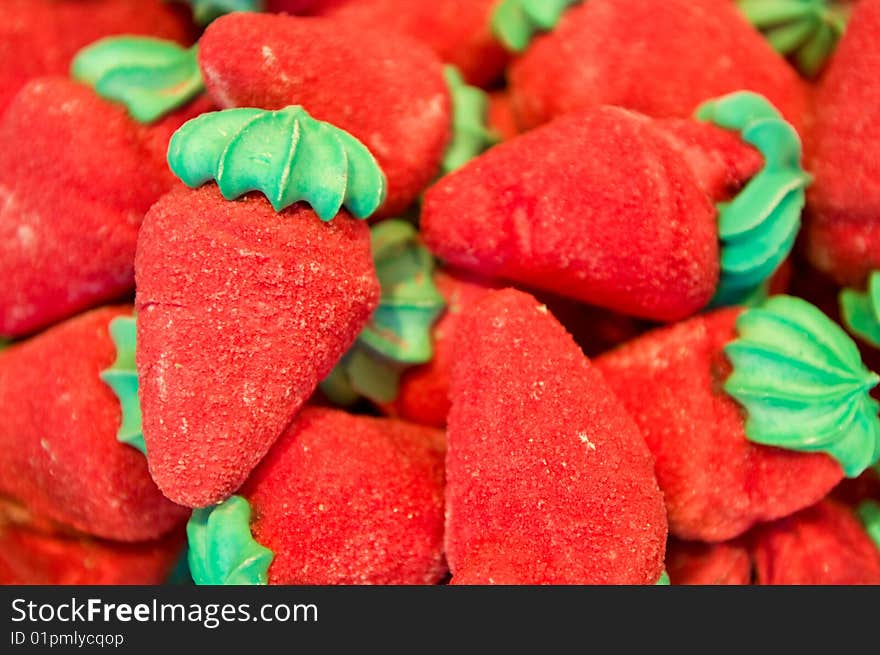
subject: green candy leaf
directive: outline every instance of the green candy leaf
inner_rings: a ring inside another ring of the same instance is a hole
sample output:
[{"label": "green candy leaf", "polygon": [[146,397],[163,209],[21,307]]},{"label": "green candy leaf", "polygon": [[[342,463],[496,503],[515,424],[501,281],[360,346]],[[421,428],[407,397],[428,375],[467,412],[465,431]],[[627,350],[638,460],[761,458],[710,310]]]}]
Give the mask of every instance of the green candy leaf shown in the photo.
[{"label": "green candy leaf", "polygon": [[667,586],[672,585],[667,571],[665,569],[658,580],[655,584],[655,586]]},{"label": "green candy leaf", "polygon": [[880,550],[880,504],[874,501],[868,500],[861,503],[857,509],[857,513],[868,534]]},{"label": "green candy leaf", "polygon": [[205,89],[197,61],[197,46],[186,49],[172,42],[149,37],[116,36],[102,39],[83,49],[74,58],[71,68],[72,77],[93,87],[100,97],[124,104],[133,118],[142,123],[150,123],[185,104]]},{"label": "green candy leaf", "polygon": [[251,507],[247,500],[240,496],[233,496],[217,506],[194,510],[187,527],[189,553],[188,562],[193,581],[198,585],[255,585],[268,583],[268,569],[274,557],[274,553],[254,540],[250,529]]},{"label": "green candy leaf", "polygon": [[194,21],[201,26],[205,26],[220,16],[229,13],[238,11],[253,12],[259,12],[265,9],[265,0],[178,0],[190,5]]},{"label": "green candy leaf", "polygon": [[847,477],[856,477],[880,459],[880,420],[877,415],[879,404],[868,395],[880,378],[865,368],[855,344],[840,327],[810,303],[795,297],[781,295],[772,297],[758,307],[745,310],[737,320],[738,337],[726,346],[725,351],[734,367],[723,388],[744,407],[747,413],[745,429],[747,438],[756,443],[805,452],[824,452],[837,459]]},{"label": "green candy leaf", "polygon": [[555,27],[565,10],[582,0],[502,0],[493,12],[491,25],[493,32],[502,44],[511,51],[523,52],[538,32],[551,30]]},{"label": "green candy leaf", "polygon": [[840,293],[839,301],[844,322],[853,334],[875,347],[880,348],[880,271],[875,271],[869,276],[868,287],[864,293],[851,289],[845,289]]},{"label": "green candy leaf", "polygon": [[373,257],[382,292],[379,304],[353,346],[321,386],[324,393],[341,404],[351,404],[359,394],[377,402],[390,402],[397,396],[399,376],[406,368],[431,361],[433,354],[432,327],[445,308],[445,302],[434,283],[433,274],[435,264],[432,255],[422,244],[415,226],[403,220],[387,220],[374,225],[371,231]]},{"label": "green candy leaf", "polygon": [[136,337],[136,319],[132,317],[117,317],[110,322],[109,331],[117,350],[117,357],[111,367],[101,372],[100,377],[116,394],[121,405],[122,419],[117,435],[118,441],[130,445],[146,455],[146,448],[142,430],[141,410],[138,395],[138,377],[135,363]]},{"label": "green candy leaf", "polygon": [[491,146],[498,142],[498,138],[487,128],[486,124],[489,102],[488,95],[480,88],[466,85],[459,71],[453,66],[449,65],[443,70],[452,100],[453,118],[453,136],[445,152],[442,164],[442,173],[447,174],[456,170]]},{"label": "green candy leaf", "polygon": [[387,194],[386,178],[375,159],[364,145],[348,133],[327,123],[315,120],[301,106],[290,106],[277,112],[248,108],[209,112],[187,122],[173,135],[169,144],[168,159],[171,170],[188,186],[194,188],[215,179],[224,198],[232,200],[252,191],[262,191],[277,212],[299,201],[307,201],[322,220],[328,221],[335,217],[344,205],[356,218],[366,218],[380,207]]},{"label": "green candy leaf", "polygon": [[762,32],[775,50],[792,61],[803,75],[813,78],[819,73],[834,50],[846,27],[847,13],[842,3],[825,0],[737,0],[739,8],[752,25]]},{"label": "green candy leaf", "polygon": [[800,138],[794,129],[765,98],[752,92],[737,92],[700,105],[696,113],[696,119],[710,122],[725,129],[739,131],[742,139],[759,150],[764,158],[764,168],[753,177],[732,201],[718,204],[718,222],[721,245],[721,278],[712,303],[714,307],[736,304],[753,295],[773,274],[791,252],[801,225],[801,216],[811,178],[801,166],[802,152]]}]

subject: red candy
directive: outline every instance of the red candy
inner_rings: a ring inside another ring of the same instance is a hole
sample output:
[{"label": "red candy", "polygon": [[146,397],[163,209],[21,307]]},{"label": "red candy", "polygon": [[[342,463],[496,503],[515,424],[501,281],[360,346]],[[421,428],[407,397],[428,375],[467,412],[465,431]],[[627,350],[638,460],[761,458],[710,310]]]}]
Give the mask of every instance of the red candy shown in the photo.
[{"label": "red candy", "polygon": [[304,410],[254,472],[240,493],[250,501],[254,515],[252,530],[257,542],[275,552],[269,571],[269,584],[434,584],[446,574],[442,548],[443,530],[443,458],[446,444],[442,432],[394,420],[355,416],[335,410],[313,408]]},{"label": "red candy", "polygon": [[122,415],[118,398],[99,375],[113,364],[117,354],[107,326],[114,317],[132,315],[130,306],[97,309],[64,322],[30,340],[0,352],[0,406],[11,409],[0,423],[0,494],[12,497],[31,511],[95,536],[126,541],[153,539],[168,532],[186,518],[187,512],[164,497],[151,479],[142,453],[116,439]]},{"label": "red candy", "polygon": [[169,498],[191,507],[203,507],[222,501],[237,489],[353,341],[379,301],[379,288],[370,254],[368,227],[343,213],[327,224],[300,203],[277,214],[262,195],[253,194],[233,203],[223,198],[214,184],[194,190],[179,187],[159,200],[145,217],[136,257],[138,328],[137,362],[145,438],[152,477]]},{"label": "red candy", "polygon": [[716,543],[686,542],[671,538],[667,545],[666,567],[672,585],[747,585],[752,583],[752,564],[749,552],[745,545],[738,541]]},{"label": "red candy", "polygon": [[654,476],[652,459],[634,422],[560,324],[529,295],[513,290],[494,291],[464,311],[456,332],[448,432],[446,553],[455,584],[599,584],[652,584],[661,576],[666,536],[665,508]]},{"label": "red candy", "polygon": [[388,179],[388,197],[379,213],[390,216],[406,209],[438,172],[442,156],[451,134],[450,99],[439,60],[430,49],[409,37],[320,18],[235,13],[217,19],[208,28],[200,41],[199,60],[209,93],[221,107],[255,107],[277,110],[289,105],[302,105],[315,119],[328,122],[352,134],[369,148]]}]

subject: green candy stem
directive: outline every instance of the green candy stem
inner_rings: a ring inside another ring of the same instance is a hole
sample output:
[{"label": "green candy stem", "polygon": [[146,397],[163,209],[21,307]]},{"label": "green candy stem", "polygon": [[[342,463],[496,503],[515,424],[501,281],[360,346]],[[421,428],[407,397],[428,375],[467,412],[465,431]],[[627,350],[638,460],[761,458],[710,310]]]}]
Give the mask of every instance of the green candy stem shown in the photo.
[{"label": "green candy stem", "polygon": [[839,300],[842,315],[844,322],[850,331],[872,346],[880,349],[880,271],[873,271],[869,277],[867,289],[864,293],[851,289],[845,289],[840,293]]},{"label": "green candy stem", "polygon": [[732,201],[718,204],[718,227],[721,244],[721,277],[711,306],[742,304],[775,272],[791,252],[801,225],[801,214],[806,201],[806,189],[812,179],[801,166],[802,152],[800,138],[794,129],[765,98],[752,92],[737,92],[703,104],[696,112],[696,119],[710,122],[724,129],[738,131],[742,139],[759,150],[764,158],[764,167],[746,185]]},{"label": "green candy stem", "polygon": [[486,126],[489,103],[488,95],[480,88],[466,85],[459,71],[453,66],[449,65],[444,68],[444,75],[452,97],[453,119],[453,136],[445,152],[441,169],[443,174],[447,174],[459,168],[497,142],[498,138]]},{"label": "green candy stem", "polygon": [[171,138],[168,150],[168,161],[172,172],[188,186],[195,188],[215,179],[224,199],[233,200],[251,191],[262,191],[277,212],[299,201],[307,201],[322,220],[331,221],[345,206],[354,217],[363,219],[375,212],[384,201],[387,193],[387,179],[369,149],[352,135],[328,123],[315,120],[301,106],[290,106],[278,111],[243,108],[206,113],[185,123]]},{"label": "green candy stem", "polygon": [[758,307],[743,311],[736,322],[738,336],[724,348],[734,370],[724,384],[725,391],[743,406],[747,415],[745,426],[746,437],[755,443],[803,452],[823,452],[838,460],[846,477],[856,477],[880,459],[880,420],[877,415],[880,405],[868,395],[880,378],[863,366],[857,346],[840,327],[814,306],[802,299],[789,296],[774,296]]},{"label": "green candy stem", "polygon": [[171,1],[184,2],[190,6],[192,11],[193,19],[198,25],[205,26],[217,18],[228,13],[239,11],[254,12],[259,12],[265,9],[265,0],[173,0]]},{"label": "green candy stem", "polygon": [[861,503],[857,509],[857,513],[868,534],[880,550],[880,504],[874,501],[868,500]]},{"label": "green candy stem", "polygon": [[434,283],[433,276],[435,264],[432,255],[422,244],[415,226],[403,220],[386,220],[375,225],[371,231],[372,253],[382,292],[379,305],[349,351],[321,386],[322,392],[339,404],[352,404],[360,395],[378,403],[392,402],[397,396],[400,374],[409,367],[431,361],[433,354],[432,327],[445,308],[445,301]]},{"label": "green candy stem", "polygon": [[581,2],[583,0],[502,0],[493,12],[491,24],[492,30],[501,43],[509,50],[516,52],[524,51],[538,32],[549,31],[555,27],[566,9]]},{"label": "green candy stem", "polygon": [[740,10],[751,23],[762,32],[775,50],[790,59],[804,76],[812,78],[819,73],[834,50],[846,27],[848,12],[840,3],[827,0],[737,0]]},{"label": "green candy stem", "polygon": [[274,557],[274,553],[254,540],[250,527],[251,509],[249,502],[241,496],[233,496],[217,506],[194,510],[187,526],[188,546],[189,550],[188,561],[193,581],[198,585],[264,585],[268,583],[268,569]]},{"label": "green candy stem", "polygon": [[111,367],[101,372],[100,377],[112,389],[119,399],[123,419],[117,434],[118,441],[130,445],[146,455],[146,448],[142,430],[141,410],[138,395],[138,378],[135,362],[136,340],[136,320],[132,317],[116,317],[109,325],[110,334],[117,351],[117,357]]},{"label": "green candy stem", "polygon": [[151,123],[187,103],[205,89],[197,61],[197,46],[186,49],[172,42],[149,37],[116,36],[102,39],[83,49],[74,58],[71,68],[72,77],[93,87],[100,97],[124,104],[132,117],[140,123]]}]

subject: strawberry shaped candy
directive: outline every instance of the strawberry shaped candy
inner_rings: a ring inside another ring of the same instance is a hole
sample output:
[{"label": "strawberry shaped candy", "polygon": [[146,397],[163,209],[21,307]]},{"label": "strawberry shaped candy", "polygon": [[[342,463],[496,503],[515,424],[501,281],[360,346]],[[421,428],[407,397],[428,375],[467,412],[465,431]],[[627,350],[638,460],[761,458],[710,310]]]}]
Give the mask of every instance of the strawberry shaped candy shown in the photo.
[{"label": "strawberry shaped candy", "polygon": [[652,458],[633,420],[561,325],[531,295],[510,289],[492,292],[465,310],[456,331],[446,466],[446,553],[455,584],[653,584],[662,576],[666,523],[663,499],[654,476]]},{"label": "strawberry shaped candy", "polygon": [[116,34],[147,35],[186,44],[191,41],[191,27],[184,12],[160,0],[23,0],[3,0],[3,20],[0,26],[0,115],[21,87],[34,77],[65,74],[75,54],[82,48],[103,37]]},{"label": "strawberry shaped candy", "polygon": [[861,517],[847,507],[831,500],[826,500],[793,515],[758,528],[749,535],[750,547],[757,585],[831,585],[880,584],[880,541],[876,535],[873,539],[868,530],[880,528],[880,506],[865,506]]},{"label": "strawberry shaped candy", "polygon": [[421,225],[425,243],[446,263],[491,278],[503,278],[629,315],[668,322],[692,315],[714,299],[717,304],[735,303],[755,292],[786,258],[797,235],[808,177],[800,167],[800,143],[794,130],[759,95],[739,93],[705,104],[697,115],[717,125],[691,120],[653,120],[619,108],[602,107],[566,117],[497,146],[436,183],[425,195]]},{"label": "strawberry shaped candy", "polygon": [[124,37],[103,40],[81,52],[73,62],[74,81],[55,76],[34,79],[21,90],[0,120],[0,275],[4,280],[0,294],[0,335],[15,336],[27,335],[85,309],[126,296],[134,287],[133,265],[138,229],[144,213],[174,182],[163,157],[172,132],[187,119],[211,107],[205,98],[189,102],[202,88],[193,51],[155,39]]},{"label": "strawberry shaped candy", "polygon": [[751,583],[752,575],[752,565],[749,552],[745,545],[738,540],[718,543],[688,542],[671,538],[667,544],[666,565],[672,585],[747,585]]},{"label": "strawberry shaped candy", "polygon": [[855,477],[880,458],[880,422],[877,417],[877,404],[867,393],[879,380],[862,365],[857,348],[843,330],[808,302],[789,296],[774,296],[755,309],[728,308],[648,333],[596,359],[597,366],[638,423],[654,456],[657,477],[665,496],[671,534],[683,539],[717,542],[738,536],[755,524],[783,517],[821,500],[844,476]]},{"label": "strawberry shaped candy", "polygon": [[125,541],[141,541],[162,536],[186,518],[186,511],[163,497],[150,476],[142,454],[116,439],[118,434],[135,440],[136,394],[115,394],[113,389],[123,389],[125,372],[110,370],[133,366],[132,325],[111,322],[131,315],[128,306],[96,309],[69,320],[29,340],[14,345],[0,353],[0,404],[6,417],[0,425],[0,494],[15,499],[31,511],[90,535]]},{"label": "strawberry shaped candy", "polygon": [[192,189],[180,187],[161,198],[146,215],[138,243],[136,262],[138,329],[137,361],[146,448],[152,475],[167,497],[190,507],[204,507],[222,501],[236,491],[361,331],[378,303],[380,290],[373,265],[368,226],[356,220],[372,213],[384,201],[384,176],[369,151],[350,135],[326,123],[315,121],[299,106],[275,112],[243,108],[205,114],[183,126],[171,140],[168,157],[171,168]]},{"label": "strawberry shaped candy", "polygon": [[[471,129],[456,133],[453,125],[479,125],[480,117],[467,118],[461,113],[486,111],[475,89],[461,85],[453,72],[444,80],[444,66],[429,48],[406,36],[329,19],[244,13],[221,16],[208,27],[200,41],[199,58],[209,93],[221,107],[258,107],[276,110],[292,104],[301,105],[317,119],[327,121],[354,135],[370,149],[388,178],[388,196],[379,214],[386,216],[404,211],[441,170],[450,170],[489,144],[488,136]],[[466,142],[471,155],[460,154]]]},{"label": "strawberry shaped candy", "polygon": [[190,569],[196,584],[433,584],[440,580],[446,571],[442,550],[443,528],[443,460],[446,442],[440,431],[392,420],[350,415],[335,409],[305,409],[272,449],[238,494],[216,507],[195,511],[188,525]]},{"label": "strawberry shaped candy", "polygon": [[622,106],[655,117],[684,117],[706,99],[740,90],[749,90],[765,96],[789,120],[798,126],[808,105],[806,87],[795,72],[749,24],[733,3],[714,0],[669,0],[649,2],[642,0],[589,0],[564,12],[552,32],[535,38],[524,52],[508,69],[508,79],[520,127],[529,129],[562,115],[604,104]]},{"label": "strawberry shaped candy", "polygon": [[45,533],[0,515],[0,585],[156,585],[164,583],[181,553],[183,544],[182,530],[176,530],[161,539],[135,543],[124,543],[97,539],[79,534]]},{"label": "strawberry shaped candy", "polygon": [[808,210],[805,231],[807,256],[815,266],[842,284],[862,285],[871,269],[880,269],[880,222],[876,219],[880,211],[880,158],[876,151],[880,133],[880,84],[876,73],[880,64],[880,47],[876,38],[880,25],[880,0],[863,0],[856,5],[847,30],[827,68],[815,95],[812,124],[806,142],[806,157],[809,170],[814,174],[815,182],[808,197]]}]

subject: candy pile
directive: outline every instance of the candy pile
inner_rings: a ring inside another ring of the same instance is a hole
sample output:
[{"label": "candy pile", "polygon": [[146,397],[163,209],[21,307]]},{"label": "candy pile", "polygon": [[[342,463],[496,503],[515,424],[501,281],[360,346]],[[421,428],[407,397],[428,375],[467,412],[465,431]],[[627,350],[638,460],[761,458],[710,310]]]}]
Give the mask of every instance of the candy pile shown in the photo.
[{"label": "candy pile", "polygon": [[3,0],[0,38],[0,577],[3,584],[880,584],[880,285],[880,0],[190,0]]}]

